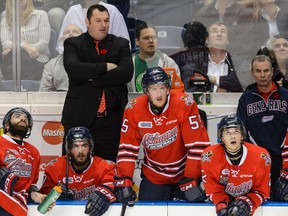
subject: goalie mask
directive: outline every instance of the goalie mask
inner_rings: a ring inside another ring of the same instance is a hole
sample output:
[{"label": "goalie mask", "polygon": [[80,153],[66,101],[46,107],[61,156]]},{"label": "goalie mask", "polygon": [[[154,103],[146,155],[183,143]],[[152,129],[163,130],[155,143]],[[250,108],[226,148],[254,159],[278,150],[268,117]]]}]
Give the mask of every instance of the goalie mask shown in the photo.
[{"label": "goalie mask", "polygon": [[72,127],[68,132],[66,138],[66,152],[67,152],[73,148],[74,141],[85,140],[88,142],[89,146],[90,155],[92,155],[93,147],[94,149],[94,144],[93,139],[89,131],[86,127]]},{"label": "goalie mask", "polygon": [[242,131],[241,132],[244,140],[246,136],[246,130],[244,125],[241,119],[234,115],[230,115],[225,117],[220,121],[219,126],[218,133],[218,137],[221,141],[222,138],[224,129],[231,128],[238,128]]},{"label": "goalie mask", "polygon": [[165,84],[169,89],[173,88],[171,86],[171,80],[167,73],[166,74],[165,70],[160,67],[152,67],[154,68],[150,68],[146,69],[145,73],[143,76],[141,84],[144,93],[147,94],[148,90],[148,88],[150,85],[161,84]]},{"label": "goalie mask", "polygon": [[193,75],[190,78],[189,84],[191,88],[196,89],[193,91],[205,92],[210,91],[211,83],[209,78],[207,74],[202,72],[202,71],[196,69],[196,70],[193,71]]},{"label": "goalie mask", "polygon": [[[30,113],[25,109],[21,107],[16,107],[7,112],[7,113],[4,117],[2,122],[4,133],[5,134],[9,131],[13,132],[12,131],[13,129],[13,125],[11,123],[11,119],[12,115],[14,115],[18,113],[20,114],[24,114],[27,118],[28,121],[27,130],[23,136],[23,138],[28,138],[31,134],[31,132],[33,124],[33,119]],[[7,130],[6,126],[8,123],[9,129]]]}]

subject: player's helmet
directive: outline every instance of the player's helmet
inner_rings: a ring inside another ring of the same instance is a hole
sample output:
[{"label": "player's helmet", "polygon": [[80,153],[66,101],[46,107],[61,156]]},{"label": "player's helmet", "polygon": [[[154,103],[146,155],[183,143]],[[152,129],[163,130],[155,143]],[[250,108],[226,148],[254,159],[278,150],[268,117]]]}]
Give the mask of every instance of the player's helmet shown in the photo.
[{"label": "player's helmet", "polygon": [[89,144],[90,153],[92,154],[93,148],[94,148],[94,144],[93,139],[89,131],[86,127],[72,127],[68,132],[66,138],[66,152],[68,152],[68,148],[70,151],[73,147],[73,144],[75,140],[87,140],[87,141]]},{"label": "player's helmet", "polygon": [[171,84],[171,80],[167,73],[166,74],[165,70],[160,67],[152,67],[154,68],[150,68],[146,69],[145,73],[143,76],[141,84],[144,93],[147,93],[149,85],[160,84],[166,84],[166,86],[170,89],[172,88]]},{"label": "player's helmet", "polygon": [[239,128],[241,129],[243,138],[247,137],[246,136],[246,130],[244,125],[241,119],[234,115],[229,115],[225,117],[220,121],[218,132],[218,138],[221,140],[223,132],[224,129],[229,128]]},{"label": "player's helmet", "polygon": [[4,117],[2,122],[4,133],[5,134],[9,131],[6,128],[6,126],[8,123],[10,128],[11,126],[11,116],[15,113],[21,113],[26,115],[28,120],[28,130],[24,138],[28,138],[31,134],[31,132],[33,124],[33,119],[30,113],[25,109],[21,107],[15,107],[8,111]]}]

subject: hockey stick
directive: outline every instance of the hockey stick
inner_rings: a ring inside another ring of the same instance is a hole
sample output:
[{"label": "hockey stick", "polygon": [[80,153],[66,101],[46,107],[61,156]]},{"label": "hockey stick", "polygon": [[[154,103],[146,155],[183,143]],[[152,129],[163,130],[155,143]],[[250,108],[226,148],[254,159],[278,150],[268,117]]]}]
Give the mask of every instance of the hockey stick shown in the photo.
[{"label": "hockey stick", "polygon": [[124,202],[123,201],[122,206],[121,212],[120,216],[125,216],[127,205],[127,204],[128,203]]}]

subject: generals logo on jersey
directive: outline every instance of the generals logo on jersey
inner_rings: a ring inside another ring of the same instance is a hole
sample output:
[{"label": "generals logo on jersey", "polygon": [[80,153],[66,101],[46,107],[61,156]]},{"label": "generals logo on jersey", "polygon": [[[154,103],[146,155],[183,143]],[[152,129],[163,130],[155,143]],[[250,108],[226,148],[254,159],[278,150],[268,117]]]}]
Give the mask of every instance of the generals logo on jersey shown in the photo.
[{"label": "generals logo on jersey", "polygon": [[270,166],[271,164],[271,158],[270,158],[268,154],[267,156],[267,154],[262,152],[260,156],[262,158],[265,160],[265,166]]}]

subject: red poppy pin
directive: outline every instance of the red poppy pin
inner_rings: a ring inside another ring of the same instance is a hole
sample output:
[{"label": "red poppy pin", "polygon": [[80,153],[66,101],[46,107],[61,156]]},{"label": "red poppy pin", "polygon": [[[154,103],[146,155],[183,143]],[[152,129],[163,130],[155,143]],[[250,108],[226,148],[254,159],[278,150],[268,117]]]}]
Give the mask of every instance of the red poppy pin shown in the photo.
[{"label": "red poppy pin", "polygon": [[105,55],[107,52],[107,50],[105,49],[101,49],[100,52],[100,54]]},{"label": "red poppy pin", "polygon": [[278,92],[274,92],[272,95],[272,98],[277,99],[279,98],[279,93]]}]

